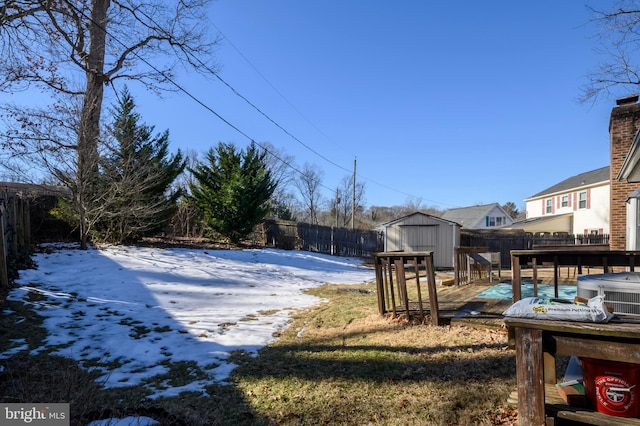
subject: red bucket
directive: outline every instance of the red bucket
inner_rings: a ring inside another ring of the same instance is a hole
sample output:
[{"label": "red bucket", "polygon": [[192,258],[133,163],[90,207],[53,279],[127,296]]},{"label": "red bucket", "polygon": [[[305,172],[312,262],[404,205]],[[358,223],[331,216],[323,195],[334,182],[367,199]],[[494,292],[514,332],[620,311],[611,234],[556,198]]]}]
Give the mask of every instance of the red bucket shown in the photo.
[{"label": "red bucket", "polygon": [[626,417],[640,417],[640,390],[637,386],[640,381],[640,365],[627,363],[606,361],[588,358],[582,358],[583,375],[585,394],[593,407],[599,412],[615,416]]}]

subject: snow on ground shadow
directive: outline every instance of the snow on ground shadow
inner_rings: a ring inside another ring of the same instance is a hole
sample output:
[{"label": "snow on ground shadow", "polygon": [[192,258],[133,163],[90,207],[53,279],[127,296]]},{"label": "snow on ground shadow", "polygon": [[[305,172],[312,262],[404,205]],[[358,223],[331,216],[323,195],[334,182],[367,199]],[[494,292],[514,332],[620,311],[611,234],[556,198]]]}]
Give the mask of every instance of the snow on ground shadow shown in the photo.
[{"label": "snow on ground shadow", "polygon": [[[333,257],[314,253],[270,249],[240,250],[170,249],[112,246],[100,250],[94,249],[57,248],[33,256],[38,269],[20,271],[20,277],[7,299],[33,304],[37,312],[45,318],[44,324],[49,333],[44,345],[33,352],[46,351],[78,360],[83,365],[104,364],[102,382],[111,387],[144,384],[153,392],[153,397],[176,395],[184,391],[202,392],[210,383],[223,383],[235,366],[226,360],[233,351],[245,351],[253,355],[262,347],[275,340],[274,334],[286,327],[293,311],[322,303],[321,299],[302,293],[307,289],[330,283],[353,284],[370,282],[376,278],[374,270],[363,265],[360,259]],[[197,365],[201,372],[193,371],[194,381],[178,388],[149,380],[156,375],[167,373],[169,364],[182,361]],[[4,358],[24,348],[16,341],[14,348],[0,355]],[[196,378],[202,371],[206,372],[206,379]]]}]

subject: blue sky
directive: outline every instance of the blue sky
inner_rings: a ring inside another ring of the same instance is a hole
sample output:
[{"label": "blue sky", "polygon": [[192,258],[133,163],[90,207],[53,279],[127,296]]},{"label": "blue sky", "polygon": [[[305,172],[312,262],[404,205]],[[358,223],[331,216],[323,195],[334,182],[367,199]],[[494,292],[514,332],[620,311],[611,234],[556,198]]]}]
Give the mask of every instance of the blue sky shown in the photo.
[{"label": "blue sky", "polygon": [[161,99],[130,85],[144,121],[160,130],[169,129],[173,147],[204,152],[221,141],[246,147],[252,139],[259,143],[268,142],[295,158],[298,168],[308,161],[325,171],[322,185],[324,197],[332,197],[340,181],[351,172],[356,159],[358,181],[366,184],[366,206],[404,205],[409,199],[442,209],[496,202],[502,204],[511,201],[524,211],[524,199],[570,176],[609,165],[608,121],[615,99],[605,99],[592,106],[576,102],[587,74],[603,59],[595,54],[595,29],[587,23],[591,15],[583,1],[409,1],[375,1],[216,0],[210,8],[210,29],[223,37],[216,56],[222,78],[292,136],[282,131],[216,79],[204,80],[191,73],[179,74],[177,82],[245,134],[238,132],[183,93],[170,94]]}]

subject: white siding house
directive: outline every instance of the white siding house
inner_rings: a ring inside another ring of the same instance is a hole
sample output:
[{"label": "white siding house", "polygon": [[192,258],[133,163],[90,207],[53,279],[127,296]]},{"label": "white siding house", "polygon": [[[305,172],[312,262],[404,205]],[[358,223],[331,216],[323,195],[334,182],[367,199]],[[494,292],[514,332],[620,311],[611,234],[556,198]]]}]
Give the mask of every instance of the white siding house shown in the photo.
[{"label": "white siding house", "polygon": [[526,199],[526,220],[514,223],[513,228],[522,228],[529,232],[554,234],[559,233],[593,235],[609,234],[610,198],[610,170],[609,166],[570,177]]},{"label": "white siding house", "polygon": [[493,204],[479,205],[468,207],[451,209],[444,212],[442,218],[446,220],[452,221],[461,225],[463,229],[493,229],[511,225],[514,221],[509,214],[497,203],[491,203]]},{"label": "white siding house", "polygon": [[384,252],[398,251],[405,252],[420,252],[433,251],[434,264],[435,268],[454,268],[454,248],[460,245],[460,226],[456,223],[416,211],[416,213],[388,222],[379,226],[379,230],[384,234]]}]

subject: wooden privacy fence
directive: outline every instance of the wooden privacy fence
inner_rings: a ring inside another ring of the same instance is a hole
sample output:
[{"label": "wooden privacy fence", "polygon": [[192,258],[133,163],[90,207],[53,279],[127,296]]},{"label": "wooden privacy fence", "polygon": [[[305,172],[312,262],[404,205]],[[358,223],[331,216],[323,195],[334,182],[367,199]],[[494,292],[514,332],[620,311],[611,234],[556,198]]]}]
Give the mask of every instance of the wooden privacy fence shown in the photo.
[{"label": "wooden privacy fence", "polygon": [[[390,313],[395,317],[404,312],[409,320],[415,314],[421,321],[425,321],[425,310],[428,305],[432,324],[437,326],[440,322],[439,311],[436,289],[434,264],[433,263],[433,252],[406,253],[396,252],[382,252],[374,255],[379,313],[383,315]],[[424,271],[427,285],[425,290],[420,279],[420,270]]]},{"label": "wooden privacy fence", "polygon": [[254,232],[254,241],[264,246],[288,249],[296,249],[340,256],[369,257],[383,249],[383,242],[380,235],[377,231],[352,229],[276,220],[265,220]]},{"label": "wooden privacy fence", "polygon": [[0,194],[0,286],[0,293],[3,300],[9,290],[9,270],[8,265],[15,259],[28,252],[30,244],[30,232],[29,203],[27,200],[20,197],[15,193],[5,191]]},{"label": "wooden privacy fence", "polygon": [[599,235],[579,234],[534,235],[521,230],[513,230],[491,229],[473,230],[461,229],[460,246],[465,247],[485,247],[491,252],[497,252],[501,253],[501,257],[500,261],[503,268],[511,268],[511,259],[510,252],[513,250],[523,250],[532,249],[536,246],[565,246],[588,245],[609,245],[609,234],[603,234]]}]

